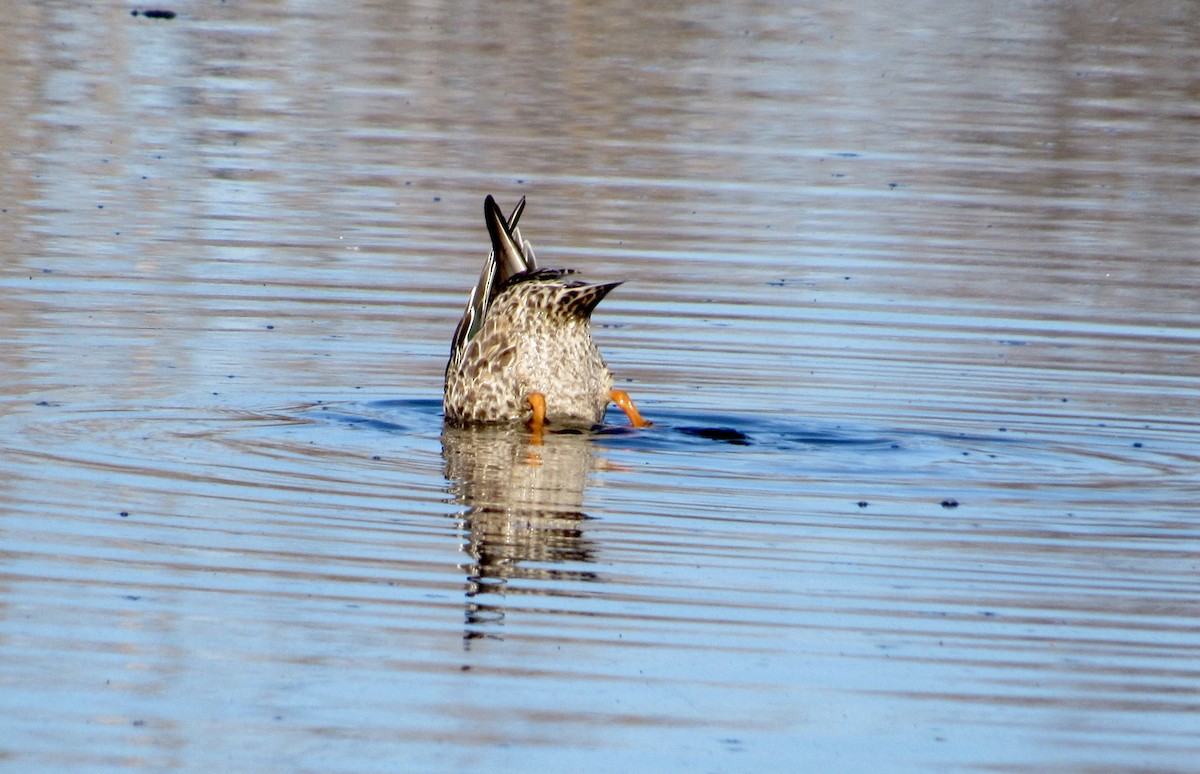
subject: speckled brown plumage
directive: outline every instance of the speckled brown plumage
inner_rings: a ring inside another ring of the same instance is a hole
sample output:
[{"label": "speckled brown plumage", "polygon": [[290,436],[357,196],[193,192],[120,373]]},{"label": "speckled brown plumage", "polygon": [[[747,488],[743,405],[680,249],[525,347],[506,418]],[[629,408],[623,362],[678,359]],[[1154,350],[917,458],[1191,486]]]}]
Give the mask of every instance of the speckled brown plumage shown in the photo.
[{"label": "speckled brown plumage", "polygon": [[590,317],[597,304],[619,283],[591,284],[574,279],[570,269],[538,269],[530,244],[522,240],[517,224],[524,207],[523,198],[509,218],[505,219],[490,195],[485,202],[485,216],[493,246],[457,329],[445,373],[444,410],[447,421],[455,424],[529,422],[533,414],[529,396],[539,394],[545,397],[545,422],[553,424],[593,424],[601,422],[612,396],[613,379],[591,336]]}]

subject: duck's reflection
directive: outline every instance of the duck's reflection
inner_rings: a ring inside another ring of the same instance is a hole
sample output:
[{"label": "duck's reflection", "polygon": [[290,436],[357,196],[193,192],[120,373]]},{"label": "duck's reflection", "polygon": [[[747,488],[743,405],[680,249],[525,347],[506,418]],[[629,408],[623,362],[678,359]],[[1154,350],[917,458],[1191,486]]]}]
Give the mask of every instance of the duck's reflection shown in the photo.
[{"label": "duck's reflection", "polygon": [[481,637],[499,638],[505,611],[505,595],[520,594],[551,595],[562,592],[560,583],[596,580],[595,573],[580,568],[580,564],[593,561],[594,543],[585,536],[584,523],[590,518],[582,510],[583,497],[590,475],[602,465],[587,434],[549,432],[535,444],[525,428],[495,427],[445,427],[442,437],[445,474],[456,502],[466,507],[460,516],[467,539],[464,549],[471,559],[463,566],[467,576],[466,640]]}]

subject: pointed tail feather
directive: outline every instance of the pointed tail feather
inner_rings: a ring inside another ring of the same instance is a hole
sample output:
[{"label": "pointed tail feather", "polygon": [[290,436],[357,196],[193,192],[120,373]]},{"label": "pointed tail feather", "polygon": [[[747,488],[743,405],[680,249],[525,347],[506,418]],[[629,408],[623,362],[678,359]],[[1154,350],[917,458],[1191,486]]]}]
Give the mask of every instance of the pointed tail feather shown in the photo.
[{"label": "pointed tail feather", "polygon": [[566,306],[576,315],[586,318],[590,317],[595,308],[611,291],[623,283],[618,282],[604,284],[584,285],[568,288],[564,291],[566,298]]}]

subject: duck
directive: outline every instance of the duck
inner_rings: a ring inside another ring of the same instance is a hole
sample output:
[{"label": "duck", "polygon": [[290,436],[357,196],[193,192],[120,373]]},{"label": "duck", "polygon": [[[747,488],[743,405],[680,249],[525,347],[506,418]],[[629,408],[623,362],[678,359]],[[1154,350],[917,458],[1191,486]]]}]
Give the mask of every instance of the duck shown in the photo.
[{"label": "duck", "polygon": [[524,240],[517,225],[526,205],[523,196],[507,218],[491,194],[484,201],[484,217],[492,246],[453,335],[450,356],[445,369],[443,408],[446,422],[456,426],[523,423],[538,434],[548,426],[593,426],[602,423],[609,403],[616,403],[635,428],[649,426],[626,391],[613,388],[614,378],[593,340],[590,323],[594,308],[622,282],[595,284],[579,279],[575,270],[566,268],[539,268],[530,241]]}]

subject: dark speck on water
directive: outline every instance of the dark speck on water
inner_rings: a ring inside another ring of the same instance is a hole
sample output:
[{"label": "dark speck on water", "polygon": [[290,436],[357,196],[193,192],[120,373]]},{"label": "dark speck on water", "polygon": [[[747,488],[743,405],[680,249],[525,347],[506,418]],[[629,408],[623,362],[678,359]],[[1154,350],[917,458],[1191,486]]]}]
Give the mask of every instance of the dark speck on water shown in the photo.
[{"label": "dark speck on water", "polygon": [[[177,15],[175,11],[160,9],[149,9],[140,11],[140,15],[147,18],[167,20],[174,19]],[[135,9],[131,11],[131,16],[139,16],[139,10]]]}]

